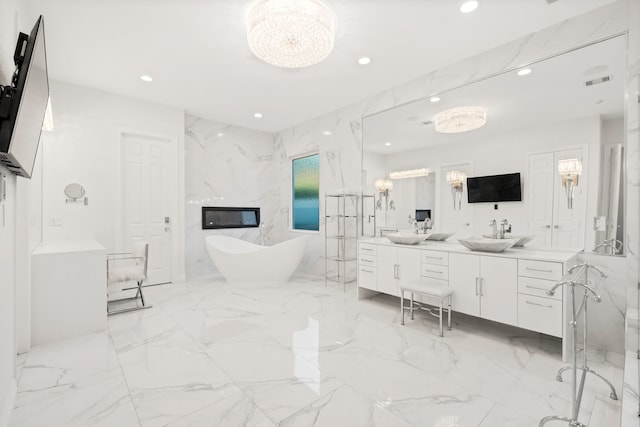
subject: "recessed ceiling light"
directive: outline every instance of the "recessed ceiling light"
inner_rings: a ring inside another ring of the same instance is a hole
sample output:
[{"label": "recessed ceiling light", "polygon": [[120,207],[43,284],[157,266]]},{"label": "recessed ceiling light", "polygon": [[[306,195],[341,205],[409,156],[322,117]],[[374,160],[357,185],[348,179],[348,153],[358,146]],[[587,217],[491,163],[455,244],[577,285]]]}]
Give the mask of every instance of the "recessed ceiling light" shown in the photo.
[{"label": "recessed ceiling light", "polygon": [[216,136],[221,137],[225,135],[221,132],[220,132],[216,134],[218,135]]},{"label": "recessed ceiling light", "polygon": [[254,114],[254,117],[257,118],[261,118],[263,117],[262,113],[258,112]]},{"label": "recessed ceiling light", "polygon": [[367,57],[362,57],[358,59],[358,63],[361,65],[367,65],[371,63],[371,58]]},{"label": "recessed ceiling light", "polygon": [[146,82],[152,82],[153,80],[153,78],[151,76],[147,75],[142,75],[141,74],[140,79]]},{"label": "recessed ceiling light", "polygon": [[332,134],[332,132],[327,130],[328,131],[324,131],[323,134],[323,135],[327,136],[331,136]]},{"label": "recessed ceiling light", "polygon": [[387,142],[383,145],[387,146],[391,146],[393,144],[391,142]]},{"label": "recessed ceiling light", "polygon": [[430,102],[435,103],[440,101],[440,98],[437,96],[433,96],[430,98]]},{"label": "recessed ceiling light", "polygon": [[533,71],[529,68],[522,68],[524,69],[520,69],[517,73],[518,76],[524,76],[529,74]]},{"label": "recessed ceiling light", "polygon": [[460,7],[460,12],[465,13],[469,13],[477,9],[480,3],[476,0],[468,0],[470,1],[465,1]]}]

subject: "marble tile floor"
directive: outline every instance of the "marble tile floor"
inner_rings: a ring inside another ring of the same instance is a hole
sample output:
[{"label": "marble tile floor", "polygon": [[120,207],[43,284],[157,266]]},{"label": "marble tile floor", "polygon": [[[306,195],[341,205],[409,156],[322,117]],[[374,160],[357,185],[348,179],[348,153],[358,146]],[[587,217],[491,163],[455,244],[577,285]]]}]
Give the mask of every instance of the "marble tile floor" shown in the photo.
[{"label": "marble tile floor", "polygon": [[[540,418],[553,414],[568,415],[570,384],[554,380],[560,364],[560,343],[557,339],[454,313],[454,330],[439,338],[437,320],[423,312],[404,326],[399,325],[399,300],[385,295],[358,301],[355,289],[344,291],[313,280],[301,279],[275,286],[230,286],[218,278],[147,288],[145,294],[155,307],[109,317],[108,331],[39,347],[19,357],[18,396],[10,427],[101,426],[235,427],[302,426],[353,427],[359,426],[500,427],[536,426]],[[593,378],[587,382],[580,420],[592,427],[612,427],[620,424],[620,402],[609,400],[607,388]],[[613,381],[621,395],[623,355],[593,351],[591,367]],[[556,421],[546,426],[568,425]]]}]

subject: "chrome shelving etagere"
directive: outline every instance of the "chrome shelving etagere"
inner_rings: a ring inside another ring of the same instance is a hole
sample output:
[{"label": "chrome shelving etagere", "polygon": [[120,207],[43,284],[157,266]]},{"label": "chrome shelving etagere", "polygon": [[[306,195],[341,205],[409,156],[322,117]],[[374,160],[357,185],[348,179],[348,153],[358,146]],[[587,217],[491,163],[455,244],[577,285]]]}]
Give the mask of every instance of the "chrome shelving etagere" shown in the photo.
[{"label": "chrome shelving etagere", "polygon": [[347,193],[341,194],[325,194],[325,286],[329,280],[341,284],[345,290],[347,284],[356,281],[357,244],[358,228],[358,195]]}]

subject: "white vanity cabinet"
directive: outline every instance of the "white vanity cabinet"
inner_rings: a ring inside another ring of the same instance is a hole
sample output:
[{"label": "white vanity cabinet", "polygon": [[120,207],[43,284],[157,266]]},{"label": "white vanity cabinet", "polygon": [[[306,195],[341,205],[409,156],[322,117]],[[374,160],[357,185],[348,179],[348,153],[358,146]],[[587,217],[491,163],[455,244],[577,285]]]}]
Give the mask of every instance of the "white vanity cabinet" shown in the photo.
[{"label": "white vanity cabinet", "polygon": [[358,246],[358,283],[359,287],[365,288],[370,290],[377,291],[377,259],[376,255],[377,251],[377,245],[360,243]]},{"label": "white vanity cabinet", "polygon": [[454,289],[453,310],[494,321],[517,326],[518,317],[517,310],[517,290],[518,268],[517,259],[469,254],[450,253],[449,258],[449,285]]},{"label": "white vanity cabinet", "polygon": [[419,281],[421,277],[421,264],[420,251],[409,247],[402,247],[379,245],[377,249],[377,291],[390,295],[399,296],[399,286],[404,283]]},{"label": "white vanity cabinet", "polygon": [[553,296],[545,293],[560,280],[575,260],[577,251],[518,249],[497,253],[472,252],[460,245],[447,243],[425,243],[417,245],[397,245],[383,238],[371,238],[359,242],[358,269],[358,285],[362,291],[359,297],[369,297],[379,293],[399,296],[399,286],[406,282],[422,281],[451,286],[453,290],[453,311],[462,313],[558,337],[564,337],[567,322],[564,310],[563,290],[559,289]]},{"label": "white vanity cabinet", "polygon": [[554,286],[562,277],[564,273],[564,263],[521,259],[518,262],[518,321],[517,326],[554,336],[562,337],[563,313],[563,288],[558,289],[554,295],[549,295],[545,293]]}]

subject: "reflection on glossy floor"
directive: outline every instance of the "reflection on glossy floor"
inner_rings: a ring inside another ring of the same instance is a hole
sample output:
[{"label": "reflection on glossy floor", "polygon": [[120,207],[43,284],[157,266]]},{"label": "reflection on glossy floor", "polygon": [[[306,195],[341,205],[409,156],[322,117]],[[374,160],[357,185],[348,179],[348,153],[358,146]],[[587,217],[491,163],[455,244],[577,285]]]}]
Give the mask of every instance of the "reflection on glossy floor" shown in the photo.
[{"label": "reflection on glossy floor", "polygon": [[[306,426],[351,427],[361,426],[498,427],[536,426],[541,417],[553,414],[568,415],[570,385],[554,381],[555,373],[561,365],[559,340],[454,313],[454,330],[439,338],[437,320],[421,312],[416,319],[400,327],[398,300],[384,296],[358,301],[354,289],[325,288],[322,281],[299,280],[277,286],[229,286],[216,279],[148,288],[146,294],[154,308],[110,317],[108,333],[96,334],[48,346],[37,347],[19,361],[18,398],[10,426],[76,426]],[[619,425],[619,402],[609,400],[606,386],[592,379],[587,383],[580,419],[591,427]],[[623,355],[594,352],[592,368],[609,378],[621,390]]]}]

